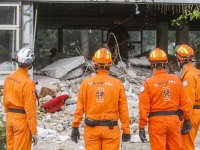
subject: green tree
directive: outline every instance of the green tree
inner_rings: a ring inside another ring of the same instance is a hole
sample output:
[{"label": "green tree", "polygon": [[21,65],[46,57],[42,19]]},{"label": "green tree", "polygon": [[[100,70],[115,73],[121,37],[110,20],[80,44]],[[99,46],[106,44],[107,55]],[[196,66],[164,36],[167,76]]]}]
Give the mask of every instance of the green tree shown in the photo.
[{"label": "green tree", "polygon": [[184,14],[179,16],[178,18],[173,20],[172,23],[172,25],[178,25],[179,26],[180,25],[180,21],[186,19],[190,19],[190,21],[194,20],[195,19],[200,19],[200,12],[198,10],[194,9],[192,12],[189,10],[187,10]]}]

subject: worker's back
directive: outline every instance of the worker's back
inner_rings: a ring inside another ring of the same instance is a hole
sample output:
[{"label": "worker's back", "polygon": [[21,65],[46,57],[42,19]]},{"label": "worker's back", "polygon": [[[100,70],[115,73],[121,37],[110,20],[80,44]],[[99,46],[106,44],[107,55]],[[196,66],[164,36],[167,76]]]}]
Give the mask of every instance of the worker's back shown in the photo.
[{"label": "worker's back", "polygon": [[36,103],[35,86],[29,78],[28,75],[23,69],[19,68],[16,72],[8,76],[5,80],[4,86],[3,101],[6,113],[11,117],[11,116],[15,116],[13,115],[9,115],[9,113],[13,113],[9,111],[9,108],[20,109],[25,111],[25,114],[19,114],[15,115],[23,118],[27,118],[28,123],[30,130],[32,134],[36,134],[37,132],[37,124],[36,107]]},{"label": "worker's back", "polygon": [[[185,81],[189,80],[189,84],[191,81],[191,85],[186,85],[185,85],[186,89],[186,91],[188,98],[191,98],[195,100],[195,104],[198,105],[196,104],[200,105],[200,70],[199,70],[192,65],[190,65],[185,71],[182,76],[181,79],[184,85],[185,83],[186,84],[186,81],[184,84],[184,80]],[[187,86],[191,86],[194,88],[187,88]],[[187,83],[188,84],[188,81]]]},{"label": "worker's back", "polygon": [[164,111],[177,110],[178,110],[178,108],[180,101],[185,101],[185,99],[181,99],[180,96],[180,94],[186,95],[185,94],[181,89],[182,84],[180,79],[176,75],[168,74],[163,70],[158,70],[160,71],[156,71],[156,72],[152,78],[148,79],[145,83],[147,85],[148,89],[147,89],[150,97],[150,112]]},{"label": "worker's back", "polygon": [[33,84],[29,78],[27,73],[24,70],[20,69],[18,70],[12,74],[8,76],[5,80],[4,87],[4,98],[6,105],[12,108],[14,107],[18,107],[23,108],[24,106],[24,95],[23,95],[25,92],[23,88],[25,84],[29,86]]},{"label": "worker's back", "polygon": [[[145,132],[145,127],[148,121],[148,128],[151,147],[152,150],[162,150],[175,149],[182,150],[181,132],[186,135],[192,128],[190,120],[190,114],[188,104],[186,97],[185,91],[180,79],[176,75],[168,74],[164,70],[167,63],[168,63],[168,59],[166,54],[162,49],[157,48],[150,53],[149,58],[149,62],[153,71],[154,75],[149,79],[144,82],[140,90],[140,97],[139,104],[140,114],[140,118],[139,129],[140,127],[139,135],[142,141],[146,141]],[[181,118],[185,119],[183,128],[180,131],[180,120]],[[183,115],[177,112],[181,112],[182,109]],[[178,106],[180,109],[178,111]]]},{"label": "worker's back", "polygon": [[117,79],[108,76],[107,70],[109,69],[112,64],[112,59],[111,54],[109,50],[104,48],[100,48],[102,49],[97,50],[92,60],[95,66],[97,72],[95,76],[84,80],[81,84],[78,95],[77,102],[76,110],[74,114],[74,119],[72,125],[72,132],[71,137],[72,141],[77,143],[80,136],[78,129],[78,127],[82,119],[83,113],[85,113],[85,122],[84,133],[85,149],[90,150],[103,150],[101,149],[110,150],[119,150],[120,146],[120,129],[118,125],[118,120],[120,117],[121,126],[123,130],[122,139],[125,142],[131,140],[130,131],[129,123],[130,125],[128,107],[125,91],[122,83]]},{"label": "worker's back", "polygon": [[31,134],[32,134],[36,135],[37,131],[37,123],[36,106],[35,91],[35,87],[31,80],[29,78],[27,72],[20,68],[16,71],[16,72],[10,75],[5,79],[4,88],[4,93],[3,101],[7,117],[6,119],[6,123],[7,141],[8,149],[27,149],[27,150],[31,149],[32,138]]},{"label": "worker's back", "polygon": [[84,94],[84,104],[85,108],[84,109],[86,116],[86,118],[90,119],[101,120],[108,120],[112,119],[114,120],[118,120],[119,116],[118,114],[119,110],[120,100],[122,101],[122,100],[126,102],[126,96],[124,91],[123,84],[119,80],[109,76],[108,77],[107,70],[99,70],[99,72],[93,77],[87,79],[83,81],[82,85],[84,85],[82,89]]}]

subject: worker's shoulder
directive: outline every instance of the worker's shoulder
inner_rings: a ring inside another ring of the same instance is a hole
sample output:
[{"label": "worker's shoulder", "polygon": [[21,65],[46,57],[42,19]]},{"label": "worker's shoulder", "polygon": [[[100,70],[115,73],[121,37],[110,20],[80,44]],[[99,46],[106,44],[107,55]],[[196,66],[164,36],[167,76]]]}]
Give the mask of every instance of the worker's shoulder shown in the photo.
[{"label": "worker's shoulder", "polygon": [[192,77],[200,76],[200,70],[194,67],[190,69],[186,75],[186,77],[187,77],[194,76]]},{"label": "worker's shoulder", "polygon": [[101,81],[104,82],[110,82],[111,83],[112,81],[112,84],[122,84],[122,83],[119,79],[112,77],[108,75],[106,76],[107,77],[102,80],[99,80],[99,77],[95,75],[95,76],[87,78],[82,81],[82,84],[86,84],[92,82],[96,82],[97,80],[101,82]]},{"label": "worker's shoulder", "polygon": [[95,76],[84,79],[81,83],[81,85],[85,85],[90,82],[94,81],[94,77]]},{"label": "worker's shoulder", "polygon": [[109,80],[114,83],[118,84],[122,84],[122,82],[118,79],[108,75],[108,80]]},{"label": "worker's shoulder", "polygon": [[[182,81],[180,79],[177,75],[171,74],[166,73],[165,75],[164,73],[164,79],[162,76],[162,79],[166,81],[166,80],[170,80],[168,81],[173,80],[180,82]],[[158,77],[157,76],[153,76],[153,77],[146,79],[145,82],[149,83],[153,82],[157,82],[158,81]]]},{"label": "worker's shoulder", "polygon": [[145,83],[149,83],[155,81],[156,77],[155,76],[151,76],[153,77],[148,78],[143,82]]},{"label": "worker's shoulder", "polygon": [[29,77],[24,74],[17,71],[11,74],[6,77],[6,80],[13,80],[11,81],[17,82],[21,84],[31,84],[32,82]]}]

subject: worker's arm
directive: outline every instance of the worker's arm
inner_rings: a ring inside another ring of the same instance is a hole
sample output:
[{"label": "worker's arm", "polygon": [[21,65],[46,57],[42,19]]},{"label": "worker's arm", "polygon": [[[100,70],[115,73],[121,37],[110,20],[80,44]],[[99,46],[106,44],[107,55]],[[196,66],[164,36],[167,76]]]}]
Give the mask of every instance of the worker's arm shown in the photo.
[{"label": "worker's arm", "polygon": [[127,100],[125,91],[122,83],[120,81],[120,86],[119,101],[119,115],[123,131],[124,134],[130,134],[130,129],[129,125],[130,123],[129,114]]},{"label": "worker's arm", "polygon": [[4,108],[6,113],[8,113],[8,109],[9,109],[7,105],[6,104],[6,93],[7,89],[6,91],[7,86],[6,88],[6,82],[7,84],[6,79],[3,86],[3,102]]},{"label": "worker's arm", "polygon": [[84,85],[84,81],[83,81],[80,87],[78,96],[77,100],[77,104],[76,109],[74,114],[74,118],[73,122],[71,126],[74,127],[79,127],[80,122],[82,121],[82,117],[84,112],[84,97],[86,93],[83,91],[85,90]]},{"label": "worker's arm", "polygon": [[182,84],[180,84],[180,90],[179,101],[180,105],[179,103],[180,106],[179,107],[183,112],[183,116],[186,120],[190,119],[190,113],[191,115],[190,110],[188,100],[186,96],[186,93],[184,88]]},{"label": "worker's arm", "polygon": [[194,103],[195,105],[195,82],[196,82],[194,77],[190,75],[188,75],[183,82],[187,81],[185,82],[187,82],[187,86],[185,88],[186,93],[189,104],[190,112],[192,114]]},{"label": "worker's arm", "polygon": [[35,89],[35,85],[30,81],[31,82],[26,82],[23,88],[23,97],[24,107],[26,114],[28,122],[28,126],[32,134],[36,134],[37,132],[37,117],[36,102]]},{"label": "worker's arm", "polygon": [[139,115],[140,113],[139,126],[141,128],[145,128],[145,127],[147,123],[148,115],[150,112],[150,96],[149,94],[147,82],[145,81],[142,86],[140,90],[139,103]]}]

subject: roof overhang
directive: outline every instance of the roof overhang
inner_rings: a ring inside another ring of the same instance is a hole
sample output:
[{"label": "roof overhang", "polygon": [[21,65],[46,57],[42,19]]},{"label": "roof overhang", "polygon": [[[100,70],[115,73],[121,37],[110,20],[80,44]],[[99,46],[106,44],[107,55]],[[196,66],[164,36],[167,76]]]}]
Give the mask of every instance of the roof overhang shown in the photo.
[{"label": "roof overhang", "polygon": [[72,3],[126,3],[124,4],[133,3],[153,3],[151,4],[155,3],[156,4],[160,3],[161,4],[163,3],[167,4],[165,3],[178,4],[176,3],[181,4],[200,4],[200,0],[191,0],[193,1],[189,0],[8,0],[5,2],[46,2],[55,3],[59,2]]}]

